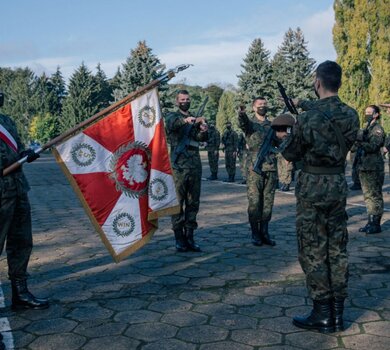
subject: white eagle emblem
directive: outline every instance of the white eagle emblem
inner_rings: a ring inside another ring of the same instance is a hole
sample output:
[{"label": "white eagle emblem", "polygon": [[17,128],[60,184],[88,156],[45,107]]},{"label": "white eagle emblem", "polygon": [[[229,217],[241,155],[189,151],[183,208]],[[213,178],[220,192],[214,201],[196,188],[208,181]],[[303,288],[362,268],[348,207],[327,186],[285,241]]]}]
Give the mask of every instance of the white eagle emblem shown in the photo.
[{"label": "white eagle emblem", "polygon": [[133,155],[127,160],[126,165],[121,165],[121,169],[123,172],[123,177],[128,181],[131,186],[134,185],[134,182],[141,183],[145,182],[148,176],[147,167],[147,163],[143,161],[142,155],[137,154]]}]

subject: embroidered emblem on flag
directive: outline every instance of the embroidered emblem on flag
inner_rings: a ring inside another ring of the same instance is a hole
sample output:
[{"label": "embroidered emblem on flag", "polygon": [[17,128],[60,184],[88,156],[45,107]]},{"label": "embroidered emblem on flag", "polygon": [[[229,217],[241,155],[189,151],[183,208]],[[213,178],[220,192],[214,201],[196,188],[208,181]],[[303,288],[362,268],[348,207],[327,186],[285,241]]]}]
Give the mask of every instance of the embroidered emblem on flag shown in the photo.
[{"label": "embroidered emblem on flag", "polygon": [[171,215],[178,212],[178,205],[172,172],[170,164],[157,90],[153,89],[112,113],[101,119],[59,145],[54,150],[57,159],[79,197],[91,220],[115,261],[119,261],[144,245],[152,236],[158,226],[157,218],[164,215]]}]

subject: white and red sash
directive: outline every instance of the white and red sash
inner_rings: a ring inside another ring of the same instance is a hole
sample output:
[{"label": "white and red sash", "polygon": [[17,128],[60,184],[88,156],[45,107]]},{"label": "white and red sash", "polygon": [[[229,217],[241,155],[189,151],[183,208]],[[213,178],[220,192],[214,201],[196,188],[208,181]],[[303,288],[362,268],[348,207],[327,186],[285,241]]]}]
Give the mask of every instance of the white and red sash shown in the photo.
[{"label": "white and red sash", "polygon": [[18,147],[17,143],[14,138],[8,131],[5,127],[0,124],[0,139],[4,141],[14,152],[18,153]]}]

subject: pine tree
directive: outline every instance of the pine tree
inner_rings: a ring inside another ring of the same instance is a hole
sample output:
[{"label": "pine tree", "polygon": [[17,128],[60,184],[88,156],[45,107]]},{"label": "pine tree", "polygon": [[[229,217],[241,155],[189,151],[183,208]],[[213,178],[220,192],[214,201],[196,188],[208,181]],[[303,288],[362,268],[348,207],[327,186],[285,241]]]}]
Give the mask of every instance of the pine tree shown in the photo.
[{"label": "pine tree", "polygon": [[119,101],[122,97],[122,93],[120,89],[120,86],[122,78],[122,74],[119,66],[114,76],[114,77],[109,80],[110,87],[112,91],[112,97],[114,102],[115,102]]},{"label": "pine tree", "polygon": [[221,96],[219,103],[218,112],[216,116],[216,128],[222,133],[225,129],[225,125],[229,120],[232,124],[233,129],[238,130],[238,125],[237,110],[235,101],[236,99],[236,95],[233,91],[225,90]]},{"label": "pine tree", "polygon": [[[135,49],[131,50],[130,55],[122,66],[121,72],[120,87],[114,93],[116,99],[120,99],[142,87],[161,76],[165,70],[165,65],[161,64],[157,56],[152,53],[152,49],[147,46],[145,41],[140,41]],[[167,89],[166,83],[161,83],[159,88],[161,100],[163,107],[166,99],[164,93]]]},{"label": "pine tree", "polygon": [[57,107],[57,97],[55,92],[54,87],[50,79],[49,79],[44,72],[41,76],[36,78],[34,83],[32,101],[33,106],[34,110],[34,114],[39,114],[43,115],[47,113],[55,114]]},{"label": "pine tree", "polygon": [[290,28],[285,34],[283,42],[274,56],[272,60],[273,81],[275,85],[275,92],[276,96],[280,95],[276,88],[276,83],[277,81],[281,82],[286,89],[286,91],[289,96],[303,99],[314,98],[313,89],[313,76],[312,76],[315,63],[315,60],[309,57],[309,52],[307,48],[307,43],[305,42],[303,33],[299,27],[294,31]]},{"label": "pine tree", "polygon": [[82,63],[80,67],[74,72],[69,81],[68,95],[64,103],[63,114],[61,120],[61,131],[64,131],[76,125],[94,115],[99,110],[98,101],[98,93],[96,79],[84,63]]},{"label": "pine tree", "polygon": [[238,75],[239,80],[238,83],[239,88],[240,104],[244,104],[249,108],[251,105],[254,98],[261,96],[266,97],[269,101],[269,105],[272,106],[274,93],[272,83],[272,68],[270,62],[270,52],[266,50],[263,43],[259,37],[253,41],[245,58],[244,57],[244,62],[241,66],[243,70],[240,75]]},{"label": "pine tree", "polygon": [[98,107],[99,109],[103,109],[109,106],[111,98],[112,93],[112,89],[107,79],[106,75],[102,69],[100,63],[97,66],[97,72],[95,76],[96,83],[97,87],[97,92],[98,96],[97,99],[98,103]]},{"label": "pine tree", "polygon": [[52,109],[52,114],[56,116],[61,116],[62,114],[63,103],[66,96],[66,92],[65,81],[60,70],[60,66],[57,66],[56,72],[51,76],[50,80],[56,97],[55,104]]}]

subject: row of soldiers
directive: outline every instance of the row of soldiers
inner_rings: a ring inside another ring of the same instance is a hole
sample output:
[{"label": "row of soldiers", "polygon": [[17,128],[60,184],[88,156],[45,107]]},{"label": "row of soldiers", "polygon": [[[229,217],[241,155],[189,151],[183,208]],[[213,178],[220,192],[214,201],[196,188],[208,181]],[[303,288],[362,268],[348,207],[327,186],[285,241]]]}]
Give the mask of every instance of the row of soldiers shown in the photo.
[{"label": "row of soldiers", "polygon": [[[221,142],[222,140],[222,150],[225,155],[225,165],[228,176],[227,182],[235,182],[236,166],[236,161],[238,157],[241,174],[243,179],[241,184],[246,184],[247,180],[247,175],[250,167],[248,154],[249,150],[244,133],[238,133],[232,129],[232,123],[227,121],[221,141],[220,133],[216,128],[214,124],[210,123],[208,131],[208,139],[206,147],[211,176],[206,179],[211,180],[218,180],[218,173],[219,151]],[[277,169],[279,189],[282,191],[289,191],[292,180],[293,167],[293,163],[288,161],[279,153],[277,156]]]}]

